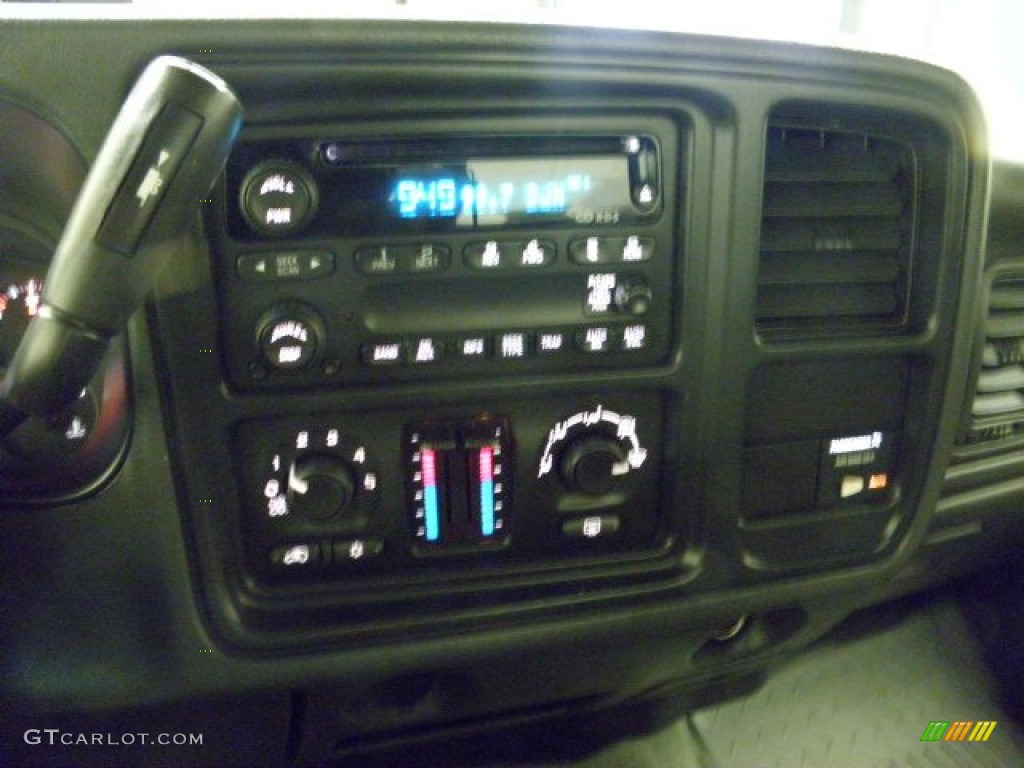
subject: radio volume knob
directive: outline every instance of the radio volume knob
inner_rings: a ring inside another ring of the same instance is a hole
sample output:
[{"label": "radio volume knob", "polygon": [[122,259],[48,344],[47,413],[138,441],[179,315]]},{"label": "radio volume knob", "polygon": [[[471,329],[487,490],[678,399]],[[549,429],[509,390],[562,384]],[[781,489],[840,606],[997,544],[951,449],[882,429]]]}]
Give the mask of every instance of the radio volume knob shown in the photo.
[{"label": "radio volume knob", "polygon": [[320,521],[326,521],[349,508],[355,499],[356,479],[350,466],[344,461],[334,456],[312,454],[300,456],[291,468],[288,481],[289,507],[305,518]]},{"label": "radio volume knob", "polygon": [[290,161],[270,160],[255,166],[246,176],[241,184],[239,204],[246,221],[258,233],[271,236],[282,236],[298,232],[312,220],[319,203],[317,183],[306,169]]},{"label": "radio volume knob", "polygon": [[611,492],[618,485],[623,466],[628,469],[626,452],[616,440],[609,436],[592,434],[582,436],[568,445],[561,456],[560,470],[563,481],[571,489],[591,495],[601,495]]},{"label": "radio volume knob", "polygon": [[272,307],[260,317],[256,330],[257,340],[262,357],[273,368],[283,371],[295,371],[306,367],[315,357],[322,344],[325,333],[323,321],[313,309],[301,303],[291,302]]}]

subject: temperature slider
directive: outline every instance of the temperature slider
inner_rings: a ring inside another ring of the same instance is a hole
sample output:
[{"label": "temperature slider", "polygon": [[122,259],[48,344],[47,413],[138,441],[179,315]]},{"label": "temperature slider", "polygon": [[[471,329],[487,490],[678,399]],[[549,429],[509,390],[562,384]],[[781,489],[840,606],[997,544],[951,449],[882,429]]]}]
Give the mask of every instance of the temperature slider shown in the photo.
[{"label": "temperature slider", "polygon": [[411,430],[408,437],[411,505],[416,539],[433,547],[472,546],[504,541],[508,488],[505,466],[509,453],[508,431],[503,420],[483,418],[463,424],[430,424]]}]

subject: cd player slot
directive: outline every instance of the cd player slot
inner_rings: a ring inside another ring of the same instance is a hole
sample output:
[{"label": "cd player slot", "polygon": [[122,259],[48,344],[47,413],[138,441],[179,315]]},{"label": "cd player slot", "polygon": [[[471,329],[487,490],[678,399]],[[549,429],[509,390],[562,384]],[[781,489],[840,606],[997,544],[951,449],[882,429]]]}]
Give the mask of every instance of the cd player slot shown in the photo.
[{"label": "cd player slot", "polygon": [[470,280],[434,284],[414,283],[376,287],[366,292],[363,316],[366,329],[381,334],[398,334],[512,329],[524,326],[549,326],[578,324],[585,320],[586,277],[579,275],[550,275],[540,279],[502,281],[491,279]]}]

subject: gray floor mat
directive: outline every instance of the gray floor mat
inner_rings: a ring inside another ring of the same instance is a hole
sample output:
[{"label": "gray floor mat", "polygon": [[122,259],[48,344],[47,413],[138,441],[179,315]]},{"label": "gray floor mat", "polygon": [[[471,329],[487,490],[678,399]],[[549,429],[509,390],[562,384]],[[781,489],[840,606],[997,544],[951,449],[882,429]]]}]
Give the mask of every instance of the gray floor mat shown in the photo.
[{"label": "gray floor mat", "polygon": [[[585,761],[586,768],[690,768],[1018,768],[1024,765],[1024,733],[998,706],[992,677],[982,660],[981,649],[952,598],[925,603],[894,624],[857,639],[824,642],[781,669],[761,689],[749,697],[699,712],[649,737],[615,745]],[[931,721],[998,721],[987,742],[921,742],[921,738]]]}]

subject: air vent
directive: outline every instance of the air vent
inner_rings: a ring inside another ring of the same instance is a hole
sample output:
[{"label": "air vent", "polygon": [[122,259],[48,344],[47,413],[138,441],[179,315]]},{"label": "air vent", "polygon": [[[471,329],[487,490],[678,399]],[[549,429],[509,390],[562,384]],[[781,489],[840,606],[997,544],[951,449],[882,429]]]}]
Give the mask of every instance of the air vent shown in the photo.
[{"label": "air vent", "polygon": [[757,327],[762,333],[796,335],[856,335],[897,332],[907,325],[911,271],[913,204],[914,199],[913,152],[904,144],[859,133],[772,125],[767,134],[757,311]]},{"label": "air vent", "polygon": [[985,330],[986,335],[981,367],[971,411],[971,424],[967,439],[971,443],[994,441],[1016,436],[1024,432],[1024,276],[996,280],[991,290]]}]

